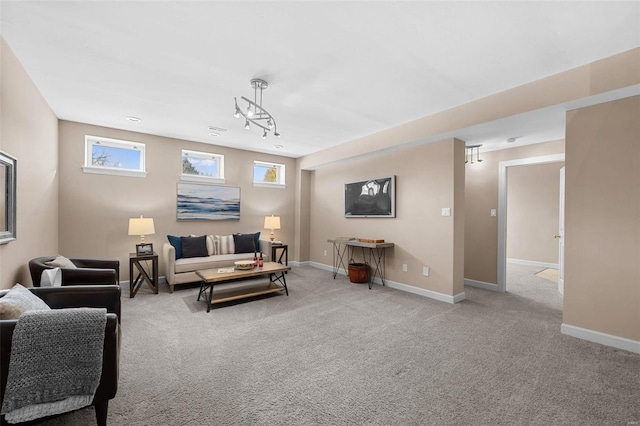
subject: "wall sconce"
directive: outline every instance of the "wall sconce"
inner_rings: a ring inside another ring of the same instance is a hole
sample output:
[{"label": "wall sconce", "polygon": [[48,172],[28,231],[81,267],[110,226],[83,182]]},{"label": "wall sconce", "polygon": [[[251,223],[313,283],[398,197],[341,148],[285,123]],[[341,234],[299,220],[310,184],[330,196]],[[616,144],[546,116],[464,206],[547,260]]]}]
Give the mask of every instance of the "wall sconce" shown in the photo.
[{"label": "wall sconce", "polygon": [[481,144],[477,144],[479,145],[474,145],[466,146],[465,149],[465,164],[470,162],[472,165],[474,162],[474,152],[475,150],[476,162],[483,162],[483,161],[479,156],[479,148],[483,145]]}]

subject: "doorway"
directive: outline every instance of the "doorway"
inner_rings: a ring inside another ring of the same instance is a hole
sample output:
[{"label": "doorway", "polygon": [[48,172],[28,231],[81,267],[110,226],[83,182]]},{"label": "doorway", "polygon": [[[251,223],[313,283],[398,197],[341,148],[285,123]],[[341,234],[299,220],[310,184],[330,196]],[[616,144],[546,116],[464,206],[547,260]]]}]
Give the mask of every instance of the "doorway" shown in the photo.
[{"label": "doorway", "polygon": [[497,290],[501,292],[506,292],[507,252],[507,200],[508,168],[513,167],[527,165],[552,163],[565,161],[565,154],[554,154],[545,156],[525,158],[516,160],[504,161],[499,163],[499,183],[498,206],[498,259],[497,282]]}]

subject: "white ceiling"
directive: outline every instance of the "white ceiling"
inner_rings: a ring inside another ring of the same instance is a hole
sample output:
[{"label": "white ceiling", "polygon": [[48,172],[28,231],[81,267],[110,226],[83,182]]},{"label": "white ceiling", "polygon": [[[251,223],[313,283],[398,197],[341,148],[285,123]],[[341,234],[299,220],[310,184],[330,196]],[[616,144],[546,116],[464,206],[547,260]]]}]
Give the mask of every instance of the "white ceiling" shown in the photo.
[{"label": "white ceiling", "polygon": [[[62,2],[0,2],[1,33],[58,117],[62,119],[158,135],[297,157],[357,138],[640,46],[640,2],[542,2],[300,1],[276,2],[266,1]],[[457,136],[490,149],[564,138],[564,106],[517,117],[462,130]],[[282,137],[263,140],[258,129],[244,130],[242,121],[234,118],[234,97],[254,95],[248,81],[257,76],[270,82],[262,105],[275,116]],[[218,137],[208,136],[208,125],[229,129]],[[143,119],[137,124],[126,120],[127,115]],[[506,137],[519,137],[515,144],[506,145]]]}]

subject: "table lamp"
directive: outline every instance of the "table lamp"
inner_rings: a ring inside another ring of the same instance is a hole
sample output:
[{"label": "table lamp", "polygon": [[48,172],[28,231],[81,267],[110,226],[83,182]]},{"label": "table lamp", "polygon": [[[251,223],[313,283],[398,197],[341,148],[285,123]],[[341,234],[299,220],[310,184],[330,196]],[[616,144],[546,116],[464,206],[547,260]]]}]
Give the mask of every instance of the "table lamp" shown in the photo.
[{"label": "table lamp", "polygon": [[269,229],[271,231],[270,235],[270,239],[272,243],[274,240],[274,230],[277,229],[281,229],[280,222],[280,217],[271,215],[273,216],[267,216],[265,217],[264,226],[265,229]]},{"label": "table lamp", "polygon": [[140,243],[143,244],[145,243],[144,235],[150,235],[155,234],[155,231],[153,218],[144,218],[141,214],[140,218],[130,218],[129,221],[128,235],[141,235]]}]

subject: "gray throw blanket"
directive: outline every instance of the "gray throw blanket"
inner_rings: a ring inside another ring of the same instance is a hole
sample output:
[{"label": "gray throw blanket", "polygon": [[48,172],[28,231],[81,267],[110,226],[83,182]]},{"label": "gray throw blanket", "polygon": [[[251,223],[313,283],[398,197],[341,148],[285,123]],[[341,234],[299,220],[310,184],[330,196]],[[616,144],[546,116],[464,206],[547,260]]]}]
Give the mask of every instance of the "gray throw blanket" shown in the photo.
[{"label": "gray throw blanket", "polygon": [[91,404],[101,377],[106,319],[106,308],[75,308],[24,312],[18,320],[13,335],[7,384],[1,411],[8,423],[18,423],[78,409]]}]

